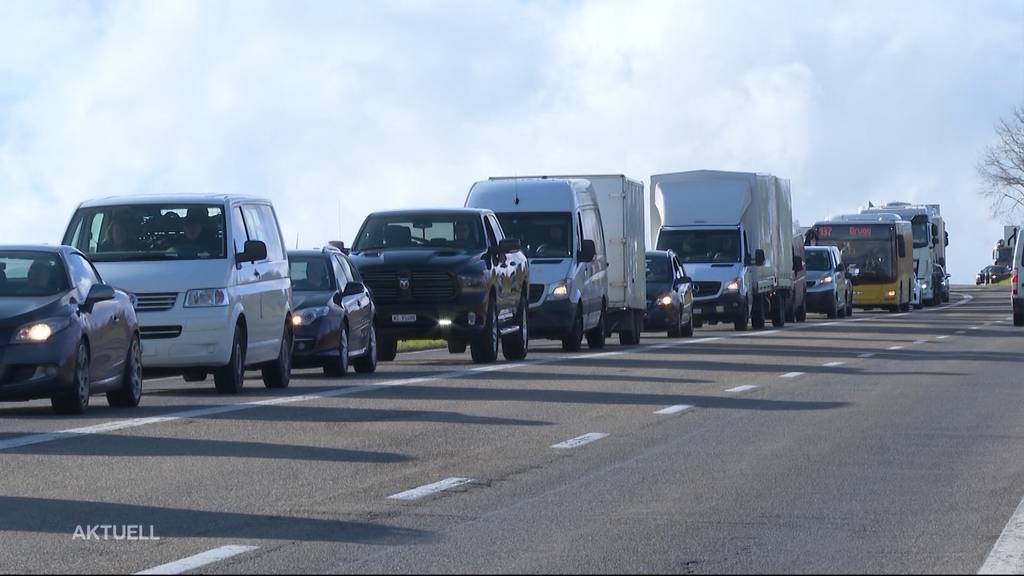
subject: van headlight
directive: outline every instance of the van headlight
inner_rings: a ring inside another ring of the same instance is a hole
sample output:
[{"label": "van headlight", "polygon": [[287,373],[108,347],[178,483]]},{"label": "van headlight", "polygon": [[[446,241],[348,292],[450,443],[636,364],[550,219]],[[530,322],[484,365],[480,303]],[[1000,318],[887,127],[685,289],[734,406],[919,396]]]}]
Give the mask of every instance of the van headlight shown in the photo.
[{"label": "van headlight", "polygon": [[569,293],[569,287],[564,281],[560,281],[550,286],[550,291],[551,299],[556,300],[564,299],[568,297]]},{"label": "van headlight", "polygon": [[741,286],[740,279],[736,278],[725,285],[724,292],[739,292]]},{"label": "van headlight", "polygon": [[218,288],[214,289],[202,289],[190,290],[186,293],[183,306],[187,308],[218,307],[223,307],[228,305],[229,301],[228,291],[224,288]]},{"label": "van headlight", "polygon": [[312,308],[308,308],[295,312],[292,318],[292,322],[294,326],[310,325],[318,319],[327,316],[331,310],[327,307],[314,307]]},{"label": "van headlight", "polygon": [[12,343],[16,344],[31,343],[43,343],[47,341],[55,334],[61,331],[70,325],[70,318],[52,318],[27,324],[18,329],[15,333],[12,339]]}]

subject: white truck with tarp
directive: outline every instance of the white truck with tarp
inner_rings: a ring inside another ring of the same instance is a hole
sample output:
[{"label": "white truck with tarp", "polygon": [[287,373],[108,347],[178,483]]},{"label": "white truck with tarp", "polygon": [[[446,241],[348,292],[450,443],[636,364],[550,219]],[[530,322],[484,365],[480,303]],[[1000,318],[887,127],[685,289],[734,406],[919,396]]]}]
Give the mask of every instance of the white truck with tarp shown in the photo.
[{"label": "white truck with tarp", "polygon": [[704,323],[732,322],[737,330],[764,327],[768,317],[777,328],[794,316],[793,291],[795,276],[792,244],[793,224],[790,181],[768,174],[701,170],[651,176],[650,213],[652,234],[656,236],[657,250],[674,250],[694,281],[694,315],[696,327]]},{"label": "white truck with tarp", "polygon": [[912,223],[913,251],[915,274],[921,286],[921,301],[926,306],[936,306],[949,299],[945,289],[946,260],[945,251],[949,241],[939,204],[913,204],[905,202],[890,202],[881,206],[870,206],[860,210],[860,214],[894,214]]}]

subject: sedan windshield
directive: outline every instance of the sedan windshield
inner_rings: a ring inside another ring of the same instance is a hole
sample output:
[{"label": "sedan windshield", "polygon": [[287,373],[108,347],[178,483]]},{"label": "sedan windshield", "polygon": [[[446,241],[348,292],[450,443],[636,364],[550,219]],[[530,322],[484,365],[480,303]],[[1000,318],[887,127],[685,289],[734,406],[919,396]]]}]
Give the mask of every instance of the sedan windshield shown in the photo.
[{"label": "sedan windshield", "polygon": [[473,215],[457,214],[426,214],[424,215],[389,215],[371,216],[364,225],[353,247],[353,251],[358,252],[373,250],[431,248],[470,250],[483,250],[486,245],[484,240],[482,223],[479,217]]},{"label": "sedan windshield", "polygon": [[154,204],[140,204],[79,209],[64,239],[65,244],[76,247],[96,262],[129,261],[222,259],[226,257],[225,238],[225,220],[222,206],[216,205],[188,204],[161,205]]},{"label": "sedan windshield", "polygon": [[299,292],[325,292],[334,291],[335,284],[330,262],[325,257],[313,257],[289,256],[290,272],[293,289]]},{"label": "sedan windshield", "polygon": [[740,236],[736,229],[729,230],[665,230],[659,234],[657,250],[671,250],[675,252],[682,263],[735,263],[741,261],[740,250]]},{"label": "sedan windshield", "polygon": [[572,218],[570,214],[550,213],[504,213],[498,215],[501,226],[507,237],[520,240],[525,254],[528,258],[571,258],[572,232]]},{"label": "sedan windshield", "polygon": [[31,252],[0,252],[0,297],[38,297],[53,296],[69,290],[69,283],[65,269],[58,255],[49,253]]},{"label": "sedan windshield", "polygon": [[807,250],[806,255],[806,269],[810,271],[828,271],[832,269],[831,260],[827,251],[823,250]]},{"label": "sedan windshield", "polygon": [[666,282],[671,282],[673,278],[670,259],[662,256],[648,256],[646,259],[646,277],[648,281],[661,283]]}]

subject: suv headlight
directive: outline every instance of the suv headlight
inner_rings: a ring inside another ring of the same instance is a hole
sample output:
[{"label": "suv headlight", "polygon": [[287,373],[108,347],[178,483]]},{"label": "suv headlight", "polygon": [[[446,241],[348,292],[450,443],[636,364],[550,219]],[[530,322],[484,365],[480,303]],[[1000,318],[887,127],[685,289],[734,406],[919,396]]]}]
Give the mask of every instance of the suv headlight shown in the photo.
[{"label": "suv headlight", "polygon": [[725,284],[724,292],[739,292],[741,285],[740,279],[737,278]]},{"label": "suv headlight", "polygon": [[47,341],[54,335],[70,325],[70,318],[52,318],[27,324],[18,329],[15,333],[12,339],[12,343],[16,344],[29,343],[43,343]]},{"label": "suv headlight", "polygon": [[296,326],[310,325],[318,319],[327,316],[331,310],[327,307],[315,307],[311,308],[307,308],[302,310],[296,311],[292,317],[292,323]]},{"label": "suv headlight", "polygon": [[549,286],[550,292],[550,296],[552,300],[558,300],[567,298],[569,295],[569,287],[563,280]]},{"label": "suv headlight", "polygon": [[826,275],[819,280],[819,284],[825,285],[834,283],[834,276],[830,275]]},{"label": "suv headlight", "polygon": [[190,290],[186,293],[183,306],[187,308],[216,307],[224,307],[228,305],[229,301],[228,291],[224,288],[217,288],[213,289],[202,289]]}]

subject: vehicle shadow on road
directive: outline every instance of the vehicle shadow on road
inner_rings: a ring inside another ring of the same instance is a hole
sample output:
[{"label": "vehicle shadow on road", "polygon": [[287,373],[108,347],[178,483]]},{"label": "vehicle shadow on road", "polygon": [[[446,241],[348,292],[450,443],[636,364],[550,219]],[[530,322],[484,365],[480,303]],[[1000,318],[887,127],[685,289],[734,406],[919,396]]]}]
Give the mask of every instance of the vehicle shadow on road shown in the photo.
[{"label": "vehicle shadow on road", "polygon": [[[269,422],[302,422],[332,424],[400,422],[457,424],[464,425],[529,427],[551,426],[552,422],[475,415],[458,412],[386,409],[347,408],[289,405],[276,405],[223,413],[198,416],[196,420],[211,420]],[[183,411],[195,408],[191,406],[162,406],[161,410]]]},{"label": "vehicle shadow on road", "polygon": [[[721,371],[730,372],[768,373],[803,372],[809,374],[837,374],[837,368],[800,364],[754,364],[742,361],[734,362],[720,362],[691,359],[670,360],[645,358],[640,359],[617,358],[591,358],[580,362],[566,362],[562,365],[580,365],[599,369],[622,368],[635,368],[641,370],[657,370]],[[841,372],[845,374],[859,374],[872,377],[887,376],[920,376],[924,375],[941,376],[965,376],[966,374],[946,372],[902,371],[885,370],[881,371],[863,369],[851,366],[843,366]],[[803,354],[804,358],[821,355],[821,351],[817,350],[810,354]],[[635,381],[642,381],[646,378],[640,374]],[[594,376],[581,376],[581,379],[589,379]],[[559,374],[559,378],[567,377],[563,374]]]},{"label": "vehicle shadow on road", "polygon": [[363,521],[346,521],[260,514],[249,514],[71,500],[0,496],[0,508],[5,512],[0,517],[0,532],[17,532],[66,534],[69,540],[79,526],[93,525],[138,526],[153,526],[153,533],[160,538],[221,538],[315,542],[353,543],[393,546],[427,543],[436,540],[436,535],[426,531],[394,527]]}]

